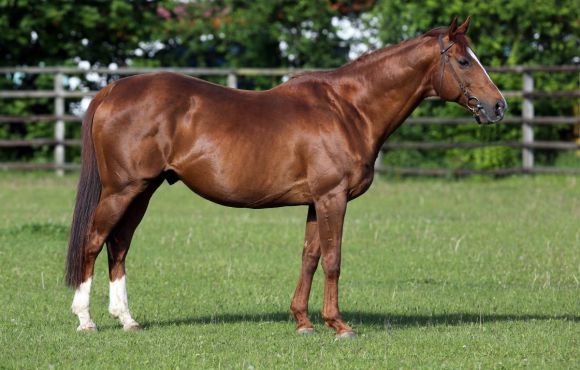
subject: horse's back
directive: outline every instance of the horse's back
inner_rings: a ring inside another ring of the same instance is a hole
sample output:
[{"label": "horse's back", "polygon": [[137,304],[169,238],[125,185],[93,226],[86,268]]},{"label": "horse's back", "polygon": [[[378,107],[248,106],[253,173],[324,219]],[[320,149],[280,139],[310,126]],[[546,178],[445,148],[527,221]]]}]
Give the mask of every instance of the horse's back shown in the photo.
[{"label": "horse's back", "polygon": [[125,131],[130,128],[126,125],[145,125],[148,121],[160,125],[175,125],[179,119],[186,115],[197,127],[210,125],[214,128],[239,132],[256,130],[276,132],[291,124],[290,130],[301,123],[300,118],[307,117],[306,110],[312,110],[304,99],[304,94],[293,94],[271,90],[264,92],[249,91],[228,88],[195,78],[170,72],[160,72],[133,76],[116,81],[97,113],[95,117],[95,125],[115,127],[121,125]]}]

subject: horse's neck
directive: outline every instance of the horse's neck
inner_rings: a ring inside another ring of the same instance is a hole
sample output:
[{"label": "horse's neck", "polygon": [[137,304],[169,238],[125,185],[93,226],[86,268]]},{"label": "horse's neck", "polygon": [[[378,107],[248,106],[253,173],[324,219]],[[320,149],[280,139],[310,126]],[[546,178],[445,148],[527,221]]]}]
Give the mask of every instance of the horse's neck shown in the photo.
[{"label": "horse's neck", "polygon": [[360,61],[348,65],[337,71],[343,75],[344,87],[349,91],[348,95],[354,97],[351,102],[363,116],[367,124],[360,128],[370,146],[370,150],[376,155],[388,136],[396,130],[428,94],[431,89],[430,84],[430,76],[433,64],[432,48],[427,45],[428,40],[415,39],[389,49],[380,50]]}]

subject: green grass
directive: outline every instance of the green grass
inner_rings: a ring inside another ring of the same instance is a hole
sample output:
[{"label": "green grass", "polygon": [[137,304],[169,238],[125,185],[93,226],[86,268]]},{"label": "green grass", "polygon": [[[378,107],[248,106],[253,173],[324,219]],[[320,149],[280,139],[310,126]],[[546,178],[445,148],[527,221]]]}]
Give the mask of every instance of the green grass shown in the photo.
[{"label": "green grass", "polygon": [[341,283],[341,307],[343,315],[359,334],[355,340],[337,341],[331,331],[323,327],[320,314],[322,290],[321,268],[315,279],[310,307],[318,334],[304,337],[296,335],[288,311],[298,274],[306,209],[301,207],[257,211],[219,207],[192,194],[181,184],[162,187],[156,194],[129,253],[127,270],[130,308],[145,331],[126,334],[107,313],[108,287],[105,251],[98,260],[91,302],[92,317],[99,327],[98,333],[76,333],[77,319],[69,310],[73,293],[63,286],[63,269],[69,222],[73,205],[76,178],[4,173],[0,175],[0,368],[400,368],[580,368],[580,177],[517,177],[500,180],[377,180],[368,194],[349,204],[345,229]]}]

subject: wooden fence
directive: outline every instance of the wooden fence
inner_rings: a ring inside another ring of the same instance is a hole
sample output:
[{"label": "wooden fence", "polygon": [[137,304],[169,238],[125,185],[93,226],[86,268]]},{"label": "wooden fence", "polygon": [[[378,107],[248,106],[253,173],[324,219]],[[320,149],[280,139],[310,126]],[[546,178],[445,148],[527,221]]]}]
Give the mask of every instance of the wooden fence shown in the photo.
[{"label": "wooden fence", "polygon": [[[120,76],[162,71],[172,71],[194,76],[226,76],[228,87],[237,88],[239,76],[286,76],[302,71],[295,69],[268,69],[246,68],[231,69],[223,68],[127,68],[109,69],[105,68],[85,69],[66,67],[0,67],[0,74],[47,74],[54,75],[54,86],[52,90],[37,90],[33,91],[11,90],[0,91],[0,99],[29,98],[54,98],[54,114],[17,116],[0,115],[0,124],[41,121],[54,121],[54,137],[28,140],[0,140],[0,148],[13,147],[25,147],[46,145],[54,148],[54,163],[35,163],[13,162],[0,163],[1,169],[52,169],[60,176],[67,170],[77,170],[79,165],[65,162],[65,152],[67,147],[80,145],[80,140],[65,137],[66,124],[73,121],[78,125],[82,117],[66,114],[65,99],[90,97],[95,95],[97,91],[74,91],[64,90],[64,77],[91,73]],[[487,67],[488,72],[518,74],[522,75],[522,91],[504,91],[505,98],[522,97],[522,116],[505,117],[502,124],[514,124],[521,125],[521,141],[484,142],[386,142],[382,151],[398,149],[435,149],[458,148],[479,148],[489,146],[500,146],[522,149],[522,167],[486,170],[454,169],[431,169],[388,167],[377,166],[378,171],[403,174],[434,175],[502,174],[523,173],[580,173],[580,168],[562,168],[540,167],[534,164],[534,150],[539,149],[568,150],[580,150],[580,140],[573,142],[551,141],[538,141],[534,139],[533,125],[580,125],[580,117],[539,117],[534,115],[534,98],[580,98],[580,90],[547,92],[534,90],[534,74],[539,72],[575,74],[576,79],[580,71],[580,65],[563,65],[565,66],[505,67]],[[471,117],[451,118],[431,117],[409,118],[405,124],[418,125],[446,125],[473,124]]]}]

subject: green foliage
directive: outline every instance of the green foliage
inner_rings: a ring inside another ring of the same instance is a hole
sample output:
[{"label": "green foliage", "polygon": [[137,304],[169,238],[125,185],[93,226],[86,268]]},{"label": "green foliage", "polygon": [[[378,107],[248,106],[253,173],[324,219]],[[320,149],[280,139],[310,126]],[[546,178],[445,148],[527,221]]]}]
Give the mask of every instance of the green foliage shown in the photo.
[{"label": "green foliage", "polygon": [[109,63],[126,64],[127,59],[134,57],[134,51],[141,40],[150,40],[152,32],[158,21],[155,11],[158,2],[151,2],[114,0],[80,3],[64,1],[49,2],[29,0],[0,0],[0,43],[4,56],[0,61],[0,65],[8,66],[27,65],[60,65],[73,62],[75,59],[88,60],[93,64],[109,65]]},{"label": "green foliage", "polygon": [[[234,0],[224,0],[212,2],[201,2],[190,7],[180,3],[168,4],[161,12],[167,20],[156,36],[167,46],[154,56],[165,65],[189,66],[268,67],[335,67],[345,63],[346,49],[342,47],[332,23],[332,18],[338,14],[324,3],[305,0],[295,1],[278,0],[274,1],[258,1],[246,2]],[[272,78],[258,78],[251,81],[240,81],[243,88],[270,88],[273,84]]]},{"label": "green foliage", "polygon": [[578,56],[580,21],[580,9],[576,1],[570,0],[559,1],[553,0],[518,0],[507,2],[499,0],[491,0],[484,2],[473,0],[447,2],[443,7],[440,2],[432,0],[410,2],[401,0],[395,1],[380,1],[364,19],[368,20],[376,17],[380,20],[378,25],[380,38],[387,43],[396,43],[405,38],[413,37],[435,27],[448,25],[454,16],[459,16],[461,20],[471,14],[473,19],[469,33],[479,57],[487,65],[553,65],[578,63],[573,59]]}]

